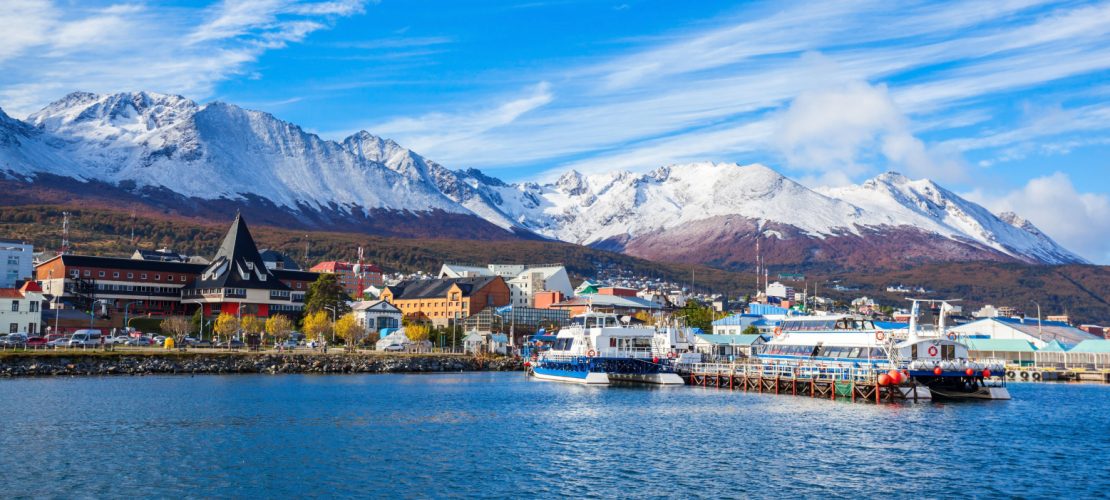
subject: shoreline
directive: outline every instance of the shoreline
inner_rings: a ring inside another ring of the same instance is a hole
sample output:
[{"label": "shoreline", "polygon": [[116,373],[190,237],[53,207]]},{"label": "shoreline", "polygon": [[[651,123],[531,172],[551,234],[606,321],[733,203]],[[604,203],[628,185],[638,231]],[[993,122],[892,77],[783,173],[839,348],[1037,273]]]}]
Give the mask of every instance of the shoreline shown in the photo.
[{"label": "shoreline", "polygon": [[28,353],[11,353],[0,355],[0,378],[123,375],[178,374],[325,374],[360,373],[416,373],[506,371],[519,371],[523,369],[523,359],[503,357],[486,358],[465,354],[430,354],[308,353],[204,352],[109,352],[84,353],[56,352]]}]

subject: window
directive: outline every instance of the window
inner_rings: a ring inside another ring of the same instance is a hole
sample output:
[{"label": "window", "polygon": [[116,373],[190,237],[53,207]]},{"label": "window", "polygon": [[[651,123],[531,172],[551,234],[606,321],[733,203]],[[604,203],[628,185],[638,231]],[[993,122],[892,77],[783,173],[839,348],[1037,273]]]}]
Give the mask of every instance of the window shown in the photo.
[{"label": "window", "polygon": [[81,272],[77,269],[73,269],[70,274],[71,274],[71,276],[75,278],[79,277],[80,273]]},{"label": "window", "polygon": [[39,310],[39,302],[37,301],[34,301],[30,302],[29,307],[30,312],[38,312]]},{"label": "window", "polygon": [[107,275],[106,274],[105,271],[99,271],[98,273],[98,277],[103,278]]},{"label": "window", "polygon": [[26,332],[30,335],[36,334],[37,332],[37,327],[36,323],[29,323],[28,326],[28,332]]},{"label": "window", "polygon": [[9,333],[17,333],[18,329],[18,324],[16,323],[10,323],[9,329]]},{"label": "window", "polygon": [[19,256],[11,255],[13,256],[8,256],[8,265],[13,266],[18,266],[19,262]]},{"label": "window", "polygon": [[91,277],[91,271],[89,270],[84,270],[84,276],[87,277]]},{"label": "window", "polygon": [[159,274],[155,274],[154,276],[154,280],[156,281],[160,281],[161,275]]},{"label": "window", "polygon": [[180,281],[182,282],[186,282],[186,277],[185,275],[181,275],[180,277]]},{"label": "window", "polygon": [[140,276],[141,279],[145,280],[149,277],[148,276],[146,273],[142,273]]},{"label": "window", "polygon": [[129,272],[128,274],[127,272],[127,277],[128,279],[132,279],[134,278],[134,274]]},{"label": "window", "polygon": [[11,311],[16,312],[20,310],[18,301],[13,300],[11,306]]},{"label": "window", "polygon": [[120,273],[118,272],[113,272],[113,278],[118,278],[120,277]]}]

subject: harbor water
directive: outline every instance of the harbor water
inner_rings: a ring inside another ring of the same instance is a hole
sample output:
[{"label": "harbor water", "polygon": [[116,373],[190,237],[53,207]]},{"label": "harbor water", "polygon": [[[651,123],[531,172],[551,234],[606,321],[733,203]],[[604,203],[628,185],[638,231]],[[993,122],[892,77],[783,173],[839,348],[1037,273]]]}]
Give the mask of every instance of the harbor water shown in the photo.
[{"label": "harbor water", "polygon": [[0,465],[4,498],[37,497],[401,497],[766,497],[1003,498],[1098,497],[1110,492],[1110,386],[1077,384],[1010,384],[1013,401],[879,405],[697,388],[588,387],[535,381],[515,372],[423,375],[248,376],[44,378],[0,380]]}]

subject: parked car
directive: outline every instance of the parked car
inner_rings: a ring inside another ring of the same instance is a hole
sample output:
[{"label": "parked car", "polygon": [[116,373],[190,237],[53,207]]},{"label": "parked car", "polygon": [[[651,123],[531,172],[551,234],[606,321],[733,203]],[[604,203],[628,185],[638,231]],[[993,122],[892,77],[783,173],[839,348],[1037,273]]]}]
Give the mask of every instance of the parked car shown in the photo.
[{"label": "parked car", "polygon": [[0,340],[0,347],[9,348],[20,348],[25,347],[28,337],[26,334],[18,333],[13,333],[7,335],[4,339]]},{"label": "parked car", "polygon": [[101,332],[94,330],[77,330],[69,340],[67,346],[73,348],[93,348],[101,346]]},{"label": "parked car", "polygon": [[152,345],[152,340],[147,337],[132,337],[125,341],[124,345],[131,346],[138,346],[143,347]]},{"label": "parked car", "polygon": [[47,342],[46,346],[49,348],[63,348],[68,347],[69,341],[69,337],[61,336]]},{"label": "parked car", "polygon": [[209,340],[202,339],[198,339],[190,345],[193,347],[202,348],[209,348],[213,347],[213,343]]},{"label": "parked car", "polygon": [[298,342],[292,339],[289,339],[279,344],[281,348],[290,350],[295,349],[299,346]]},{"label": "parked car", "polygon": [[24,345],[28,348],[40,349],[45,348],[47,343],[47,339],[43,337],[29,337]]},{"label": "parked car", "polygon": [[123,345],[127,343],[132,338],[124,334],[118,334],[117,336],[106,338],[106,343],[117,345]]},{"label": "parked car", "polygon": [[217,347],[223,348],[236,349],[243,348],[247,344],[238,339],[232,339],[231,341],[218,343]]},{"label": "parked car", "polygon": [[157,346],[164,346],[165,344],[166,336],[158,335],[160,336],[157,336],[153,337],[153,344]]},{"label": "parked car", "polygon": [[405,346],[402,344],[391,344],[382,349],[383,351],[390,352],[399,352],[405,350]]}]

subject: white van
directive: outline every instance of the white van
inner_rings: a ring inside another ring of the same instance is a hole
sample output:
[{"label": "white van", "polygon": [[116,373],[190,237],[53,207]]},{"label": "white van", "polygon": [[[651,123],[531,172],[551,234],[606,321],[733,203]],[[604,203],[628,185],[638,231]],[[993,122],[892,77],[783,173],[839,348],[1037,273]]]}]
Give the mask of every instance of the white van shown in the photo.
[{"label": "white van", "polygon": [[82,330],[78,330],[71,336],[67,345],[71,348],[93,348],[101,346],[101,333],[99,330],[91,329],[84,329]]}]

